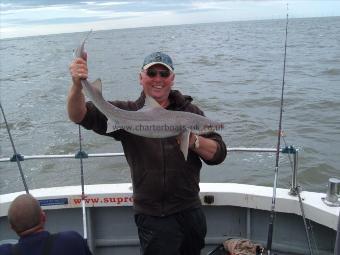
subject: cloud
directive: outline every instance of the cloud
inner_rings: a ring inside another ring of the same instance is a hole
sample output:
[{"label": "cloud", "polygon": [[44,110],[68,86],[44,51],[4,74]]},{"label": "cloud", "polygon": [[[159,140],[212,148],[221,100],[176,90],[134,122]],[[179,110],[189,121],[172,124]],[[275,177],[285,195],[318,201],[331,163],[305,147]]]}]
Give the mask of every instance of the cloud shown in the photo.
[{"label": "cloud", "polygon": [[[230,0],[171,0],[158,1],[154,0],[119,0],[115,1],[101,0],[91,1],[79,0],[1,0],[1,34],[2,38],[14,37],[19,35],[24,36],[52,33],[74,32],[87,30],[91,28],[95,30],[138,27],[143,26],[168,25],[214,22],[240,20],[272,19],[285,18],[286,10],[286,4],[278,0],[262,0],[252,1]],[[290,17],[300,17],[330,16],[340,15],[340,1],[296,1],[288,0],[290,8]]]}]

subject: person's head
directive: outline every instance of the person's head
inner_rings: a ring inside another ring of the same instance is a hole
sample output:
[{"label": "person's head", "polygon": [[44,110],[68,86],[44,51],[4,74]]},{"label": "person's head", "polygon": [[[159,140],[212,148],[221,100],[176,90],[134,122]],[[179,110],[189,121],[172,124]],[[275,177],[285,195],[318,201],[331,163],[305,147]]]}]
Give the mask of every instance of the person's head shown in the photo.
[{"label": "person's head", "polygon": [[174,83],[175,74],[172,60],[167,54],[160,52],[155,52],[145,57],[140,74],[140,83],[143,87],[144,93],[147,95],[152,97],[162,105],[167,102],[170,91]]},{"label": "person's head", "polygon": [[12,229],[20,236],[26,235],[32,233],[40,231],[43,229],[46,219],[45,213],[42,210],[38,201],[32,196],[28,194],[24,194],[18,196],[12,203],[9,208],[8,213],[8,217],[9,223]]}]

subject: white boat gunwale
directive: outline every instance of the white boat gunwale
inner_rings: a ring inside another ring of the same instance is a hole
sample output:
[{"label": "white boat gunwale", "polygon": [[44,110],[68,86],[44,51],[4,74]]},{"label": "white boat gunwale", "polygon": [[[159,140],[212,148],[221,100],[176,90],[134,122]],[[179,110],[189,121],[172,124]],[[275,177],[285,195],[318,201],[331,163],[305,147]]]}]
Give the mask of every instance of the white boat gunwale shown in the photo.
[{"label": "white boat gunwale", "polygon": [[[228,183],[200,183],[200,195],[202,204],[207,205],[204,201],[204,196],[214,196],[214,202],[209,206],[232,206],[249,208],[270,211],[272,195],[272,187],[259,186],[246,184]],[[87,202],[85,207],[128,206],[133,206],[132,191],[132,187],[131,183],[120,183],[118,184],[105,184],[85,185],[85,191]],[[79,201],[81,198],[81,185],[76,186],[70,186],[43,188],[31,190],[30,193],[40,200],[44,209],[47,210],[82,207]],[[325,194],[316,192],[302,191],[301,194],[306,218],[333,229],[337,229],[340,207],[331,207],[322,202],[322,198],[324,198]],[[291,213],[301,215],[300,207],[298,197],[290,195],[288,189],[277,188],[276,212]],[[18,192],[0,195],[0,217],[5,217],[10,204],[16,196],[25,192]],[[66,201],[61,199],[67,199],[67,203]]]}]

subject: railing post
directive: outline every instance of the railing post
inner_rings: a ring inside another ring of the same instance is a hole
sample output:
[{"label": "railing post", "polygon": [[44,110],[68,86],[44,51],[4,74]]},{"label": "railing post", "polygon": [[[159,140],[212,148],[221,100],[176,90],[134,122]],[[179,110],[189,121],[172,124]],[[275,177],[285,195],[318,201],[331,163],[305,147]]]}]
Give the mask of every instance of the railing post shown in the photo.
[{"label": "railing post", "polygon": [[340,179],[334,178],[329,178],[327,194],[326,193],[326,197],[322,198],[323,201],[326,205],[334,207],[339,207],[340,205],[339,197],[340,187]]},{"label": "railing post", "polygon": [[298,160],[298,152],[299,151],[295,150],[293,161],[293,170],[291,182],[291,186],[289,194],[293,196],[297,196],[299,191],[299,186],[297,184],[297,178]]}]

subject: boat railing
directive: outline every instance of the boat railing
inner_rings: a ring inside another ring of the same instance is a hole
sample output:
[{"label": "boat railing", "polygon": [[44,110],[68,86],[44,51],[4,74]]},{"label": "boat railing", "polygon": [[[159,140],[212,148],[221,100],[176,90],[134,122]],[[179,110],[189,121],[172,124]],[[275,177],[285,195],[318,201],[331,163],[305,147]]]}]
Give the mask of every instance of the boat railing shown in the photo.
[{"label": "boat railing", "polygon": [[[66,159],[64,158],[73,159],[78,159],[83,158],[81,159],[100,157],[119,157],[124,156],[124,152],[112,153],[89,153],[89,154],[84,151],[79,151],[74,154],[60,154],[38,155],[27,155],[15,154],[11,157],[0,158],[0,162],[17,162],[17,160],[22,161],[28,160],[45,159]],[[280,153],[291,155],[293,155],[293,171],[291,181],[290,194],[296,196],[298,191],[297,178],[298,156],[298,149],[292,146],[287,146],[280,149]],[[227,148],[227,152],[233,152],[266,153],[276,153],[278,149],[274,148],[259,148],[255,147],[251,148],[247,147],[231,147]]]}]

